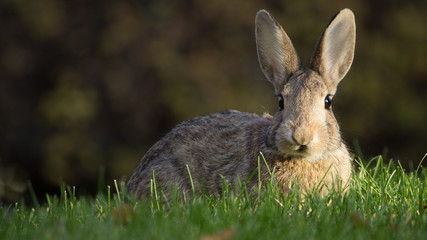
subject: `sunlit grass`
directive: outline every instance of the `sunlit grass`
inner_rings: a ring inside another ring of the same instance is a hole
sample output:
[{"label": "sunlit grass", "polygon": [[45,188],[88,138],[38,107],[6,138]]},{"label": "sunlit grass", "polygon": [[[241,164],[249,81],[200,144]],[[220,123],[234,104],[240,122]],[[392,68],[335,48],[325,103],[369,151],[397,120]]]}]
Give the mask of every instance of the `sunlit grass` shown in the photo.
[{"label": "sunlit grass", "polygon": [[47,195],[45,203],[31,208],[21,203],[0,208],[0,239],[192,239],[372,239],[427,239],[427,171],[420,166],[412,173],[405,172],[399,164],[385,163],[380,156],[366,163],[359,160],[355,161],[355,171],[351,185],[344,194],[331,190],[325,197],[320,197],[317,190],[304,194],[297,189],[285,196],[272,180],[262,188],[254,190],[254,194],[246,188],[243,182],[239,191],[231,191],[232,187],[225,181],[223,193],[219,196],[196,195],[194,192],[184,200],[178,197],[166,198],[164,194],[154,188],[150,198],[137,201],[125,193],[124,183],[115,182],[113,187],[108,186],[104,192],[95,198],[76,196],[76,188],[62,185],[60,197]]}]

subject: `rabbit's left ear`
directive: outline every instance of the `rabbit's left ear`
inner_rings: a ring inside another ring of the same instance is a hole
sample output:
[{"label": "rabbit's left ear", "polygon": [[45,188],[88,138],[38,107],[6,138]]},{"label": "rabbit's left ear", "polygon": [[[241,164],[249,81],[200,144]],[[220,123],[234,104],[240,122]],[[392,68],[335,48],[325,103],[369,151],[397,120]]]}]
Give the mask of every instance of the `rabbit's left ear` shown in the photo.
[{"label": "rabbit's left ear", "polygon": [[330,94],[334,94],[338,84],[344,77],[348,71],[353,61],[355,45],[355,21],[353,13],[350,9],[343,9],[335,15],[318,40],[316,47],[311,59],[310,65],[311,69],[318,72],[324,80]]},{"label": "rabbit's left ear", "polygon": [[259,62],[262,70],[267,79],[273,84],[276,94],[279,94],[283,89],[284,85],[292,74],[300,69],[300,61],[292,43],[288,36],[280,25],[271,15],[271,14],[264,10],[261,10],[256,14],[255,25],[256,43]]}]

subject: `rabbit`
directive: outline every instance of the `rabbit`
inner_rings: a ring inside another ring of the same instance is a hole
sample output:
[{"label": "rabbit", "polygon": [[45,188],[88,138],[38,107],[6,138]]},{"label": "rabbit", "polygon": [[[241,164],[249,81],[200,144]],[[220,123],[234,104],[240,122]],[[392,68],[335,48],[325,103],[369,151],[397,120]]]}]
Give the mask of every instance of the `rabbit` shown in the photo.
[{"label": "rabbit", "polygon": [[[150,148],[142,159],[126,185],[128,191],[138,197],[149,196],[152,189],[154,175],[156,185],[167,193],[171,186],[177,187],[180,193],[204,192],[208,194],[221,194],[224,180],[234,185],[246,182],[246,187],[253,189],[258,186],[260,178],[262,185],[272,178],[286,195],[296,183],[305,191],[321,186],[321,194],[325,194],[330,189],[347,188],[352,172],[352,159],[340,133],[339,126],[333,114],[331,104],[339,83],[347,73],[353,61],[355,45],[355,21],[353,13],[350,9],[343,9],[334,16],[321,35],[317,42],[308,66],[303,67],[290,39],[283,29],[270,13],[262,9],[256,14],[255,25],[256,43],[259,63],[266,78],[273,86],[278,99],[279,110],[272,116],[265,113],[263,116],[231,110],[198,117],[178,125]],[[265,160],[258,161],[261,152]]]}]

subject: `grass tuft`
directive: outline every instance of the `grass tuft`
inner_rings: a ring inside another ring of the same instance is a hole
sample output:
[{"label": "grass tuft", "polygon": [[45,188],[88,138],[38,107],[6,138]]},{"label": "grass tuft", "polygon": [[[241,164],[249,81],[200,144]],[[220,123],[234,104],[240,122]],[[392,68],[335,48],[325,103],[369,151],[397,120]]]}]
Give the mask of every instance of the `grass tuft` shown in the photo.
[{"label": "grass tuft", "polygon": [[[363,239],[427,239],[427,171],[420,164],[414,172],[405,172],[400,163],[387,162],[380,156],[365,162],[359,158],[355,160],[355,171],[350,185],[345,193],[330,188],[325,197],[319,197],[320,188],[315,188],[304,195],[297,185],[288,195],[282,193],[273,178],[258,189],[246,189],[247,182],[238,181],[238,188],[233,187],[223,177],[223,191],[221,196],[212,196],[204,194],[196,194],[193,186],[191,201],[181,199],[177,191],[166,198],[161,188],[157,185],[153,174],[151,197],[138,200],[126,193],[123,181],[114,181],[114,191],[108,186],[94,198],[76,195],[76,188],[60,184],[61,196],[46,195],[46,203],[36,204],[31,208],[22,203],[0,207],[0,239],[191,239]],[[265,160],[262,154],[258,160],[260,164]],[[275,169],[267,169],[272,176]],[[253,176],[262,178],[254,172]],[[187,168],[190,179],[192,174]]]}]

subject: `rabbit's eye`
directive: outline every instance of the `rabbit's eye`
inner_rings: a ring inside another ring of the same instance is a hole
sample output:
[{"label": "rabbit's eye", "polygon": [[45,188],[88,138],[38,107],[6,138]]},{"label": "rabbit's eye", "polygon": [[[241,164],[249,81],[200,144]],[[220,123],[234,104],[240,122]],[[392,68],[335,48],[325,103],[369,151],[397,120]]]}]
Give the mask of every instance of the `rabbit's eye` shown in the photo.
[{"label": "rabbit's eye", "polygon": [[329,94],[325,97],[325,109],[330,109],[332,102],[332,96],[333,95]]},{"label": "rabbit's eye", "polygon": [[279,108],[282,110],[284,107],[284,97],[281,95],[279,95]]}]

